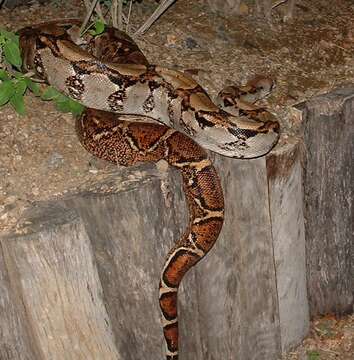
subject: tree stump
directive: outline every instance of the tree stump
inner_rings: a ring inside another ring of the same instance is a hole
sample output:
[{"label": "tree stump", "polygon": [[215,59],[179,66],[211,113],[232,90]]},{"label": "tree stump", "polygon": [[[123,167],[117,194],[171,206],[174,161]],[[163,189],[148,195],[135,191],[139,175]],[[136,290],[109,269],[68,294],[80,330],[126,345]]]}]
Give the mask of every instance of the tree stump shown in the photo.
[{"label": "tree stump", "polygon": [[[110,179],[98,184],[96,189],[68,195],[52,201],[36,203],[24,213],[15,231],[1,238],[2,251],[0,258],[1,315],[0,328],[1,335],[0,358],[4,360],[62,359],[70,355],[70,359],[85,359],[89,358],[134,360],[144,358],[163,358],[164,346],[158,306],[158,283],[165,256],[175,240],[180,236],[186,224],[187,216],[178,172],[172,169],[162,170],[154,165],[143,165],[135,168],[117,168],[113,165]],[[301,157],[298,142],[290,139],[286,146],[281,146],[267,157],[248,161],[223,158],[213,155],[216,166],[221,176],[226,200],[226,220],[221,235],[211,253],[186,275],[179,292],[179,307],[181,342],[180,358],[186,360],[226,358],[247,359],[275,359],[285,349],[301,340],[308,330],[308,311],[306,297],[303,217],[302,210],[302,182]]]},{"label": "tree stump", "polygon": [[306,246],[307,269],[309,302],[312,316],[331,313],[341,314],[354,312],[354,211],[353,207],[354,195],[354,86],[337,90],[329,94],[318,96],[300,106],[304,113],[305,124],[304,135],[304,140],[306,148],[306,160],[304,182],[305,192]]}]

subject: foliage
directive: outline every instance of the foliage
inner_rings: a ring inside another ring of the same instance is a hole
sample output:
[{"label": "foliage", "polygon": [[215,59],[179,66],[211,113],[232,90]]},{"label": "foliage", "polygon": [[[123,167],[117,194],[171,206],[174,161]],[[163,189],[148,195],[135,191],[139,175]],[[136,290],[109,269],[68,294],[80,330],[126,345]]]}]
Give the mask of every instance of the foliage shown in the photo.
[{"label": "foliage", "polygon": [[47,89],[42,93],[41,98],[44,100],[53,100],[55,103],[58,110],[62,112],[69,112],[75,115],[80,115],[84,109],[84,107],[79,103],[67,97],[54,88],[52,87],[47,87]]},{"label": "foliage", "polygon": [[308,358],[308,360],[319,360],[320,358],[320,353],[317,351],[309,351],[307,352]]},{"label": "foliage", "polygon": [[[18,113],[23,114],[24,112],[23,96],[29,84],[29,79],[24,78],[19,71],[14,71],[12,75],[5,69],[1,67],[0,70],[0,106],[10,103]],[[4,58],[8,65],[12,65],[15,69],[20,70],[22,63],[19,47],[19,38],[14,34],[4,30],[0,30],[0,61]]]},{"label": "foliage", "polygon": [[53,88],[49,87],[43,91],[37,82],[33,81],[28,74],[21,73],[22,61],[19,45],[19,37],[12,32],[0,28],[0,107],[9,104],[21,115],[25,114],[24,96],[28,88],[35,96],[39,96],[44,100],[53,100],[60,111],[66,112],[70,112],[74,114],[79,114],[83,111],[84,107],[80,104],[63,95]]},{"label": "foliage", "polygon": [[[105,24],[101,21],[97,20],[89,26],[88,31],[92,36],[96,36],[102,34],[105,30]],[[93,29],[91,28],[94,27]]]}]

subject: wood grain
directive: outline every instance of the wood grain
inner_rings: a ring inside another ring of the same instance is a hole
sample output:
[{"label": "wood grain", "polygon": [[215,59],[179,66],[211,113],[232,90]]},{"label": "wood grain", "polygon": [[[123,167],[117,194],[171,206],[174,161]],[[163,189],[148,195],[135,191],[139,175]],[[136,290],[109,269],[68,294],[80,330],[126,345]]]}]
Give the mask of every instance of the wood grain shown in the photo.
[{"label": "wood grain", "polygon": [[287,144],[275,154],[271,154],[267,159],[267,167],[273,242],[274,248],[274,257],[276,272],[282,350],[284,352],[298,344],[307,335],[309,328],[309,310],[307,296],[305,242],[305,237],[303,207],[303,187],[302,152],[298,139],[288,139]]},{"label": "wood grain", "polygon": [[[58,219],[47,227],[42,225],[42,230],[13,238],[9,241],[3,240],[4,257],[10,280],[11,288],[15,293],[16,304],[26,325],[28,338],[33,354],[29,359],[41,360],[70,358],[75,360],[92,358],[117,359],[123,359],[116,350],[114,343],[109,320],[102,299],[102,291],[92,256],[91,245],[82,224],[81,220],[73,215],[69,217],[62,213],[62,207],[55,212],[54,206],[50,205],[51,214],[56,213]],[[47,219],[46,207],[41,205],[42,217],[38,212],[39,218]]]},{"label": "wood grain", "polygon": [[[156,165],[144,165],[129,169],[113,167],[112,178],[85,191],[45,203],[39,203],[28,211],[22,222],[24,235],[13,234],[1,240],[5,256],[4,268],[10,275],[9,280],[3,279],[4,287],[16,299],[12,318],[18,315],[23,324],[19,330],[34,355],[28,359],[60,359],[72,352],[72,359],[86,359],[89,352],[95,354],[94,358],[134,360],[142,358],[164,358],[164,346],[158,304],[158,281],[167,252],[186,226],[187,218],[179,173],[175,170],[164,166],[163,162]],[[296,258],[291,265],[301,264],[302,251],[295,252],[279,230],[274,236],[274,229],[284,229],[290,220],[277,209],[283,198],[296,196],[299,189],[299,163],[292,158],[297,144],[291,148],[273,153],[273,165],[264,158],[247,161],[215,157],[215,164],[222,177],[226,203],[226,220],[221,235],[211,253],[186,275],[179,290],[179,313],[181,345],[180,356],[183,360],[212,360],[225,359],[260,360],[277,359],[285,345],[300,340],[307,323],[301,306],[288,298],[294,295],[291,291],[283,291],[283,296],[279,296],[279,264],[289,263],[289,257]],[[291,227],[291,236],[297,232],[301,235],[300,199],[293,212],[298,218]],[[283,342],[282,331],[287,331],[280,310],[291,314],[290,319],[299,318],[294,324],[287,324],[289,330]],[[300,266],[291,283],[300,285],[297,279],[304,278],[304,267]],[[7,343],[14,344],[17,335],[9,335]],[[14,356],[14,360],[23,358]]]},{"label": "wood grain", "polygon": [[223,173],[223,185],[225,192],[226,205],[225,210],[225,223],[220,238],[211,254],[196,270],[199,283],[199,306],[202,319],[201,331],[205,353],[207,359],[218,359],[222,353],[224,359],[276,359],[280,353],[280,334],[271,230],[270,226],[269,205],[267,182],[266,163],[264,158],[248,161],[221,158],[217,157],[216,162],[219,172]]},{"label": "wood grain", "polygon": [[311,316],[322,314],[333,313],[340,314],[354,312],[354,205],[354,87],[348,87],[314,98],[301,106],[306,124],[305,130],[306,160],[304,183],[305,193],[306,239],[307,273]]}]

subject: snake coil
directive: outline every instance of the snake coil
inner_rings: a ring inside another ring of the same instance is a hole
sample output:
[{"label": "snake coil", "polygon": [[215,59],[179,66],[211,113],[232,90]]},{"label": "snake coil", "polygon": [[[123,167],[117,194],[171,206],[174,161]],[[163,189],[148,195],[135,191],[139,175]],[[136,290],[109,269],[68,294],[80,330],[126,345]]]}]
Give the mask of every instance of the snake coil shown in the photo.
[{"label": "snake coil", "polygon": [[[224,216],[224,200],[219,178],[204,148],[232,157],[247,158],[261,156],[268,152],[278,140],[278,124],[270,113],[251,104],[260,97],[259,93],[270,91],[273,84],[264,79],[245,88],[230,87],[221,92],[219,98],[219,107],[214,104],[202,87],[186,74],[150,64],[131,38],[123,32],[110,28],[102,35],[93,37],[88,34],[83,38],[78,37],[78,20],[52,22],[24,28],[19,31],[21,48],[25,69],[35,71],[37,75],[64,93],[88,107],[76,123],[77,132],[81,143],[86,150],[101,158],[127,167],[140,162],[165,160],[180,171],[189,212],[189,223],[183,235],[169,252],[162,270],[159,286],[159,300],[163,323],[163,330],[167,346],[166,359],[178,360],[177,290],[185,273],[206,255],[215,243],[222,227]],[[122,113],[147,116],[161,123],[127,121],[119,118]],[[233,115],[225,111],[232,108]]]}]

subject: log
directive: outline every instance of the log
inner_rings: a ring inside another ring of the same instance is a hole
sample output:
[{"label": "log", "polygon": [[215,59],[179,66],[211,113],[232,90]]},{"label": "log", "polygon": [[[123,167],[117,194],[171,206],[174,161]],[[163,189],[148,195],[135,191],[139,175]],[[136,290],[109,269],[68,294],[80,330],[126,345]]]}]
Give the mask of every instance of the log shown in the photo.
[{"label": "log", "polygon": [[208,351],[203,355],[210,359],[217,359],[222,353],[222,358],[249,359],[269,359],[278,357],[281,350],[278,305],[269,209],[266,162],[264,158],[246,161],[218,157],[215,161],[217,166],[221,170],[226,203],[225,209],[226,217],[222,233],[212,254],[196,269],[202,290],[199,303],[203,323],[201,337],[205,343],[204,347]]},{"label": "log", "polygon": [[[110,178],[98,181],[95,187],[34,205],[26,211],[13,232],[1,237],[2,253],[0,259],[1,312],[0,333],[0,358],[6,360],[62,359],[70,354],[70,359],[96,358],[133,360],[144,358],[163,358],[164,348],[158,305],[158,283],[165,256],[186,225],[187,217],[179,174],[176,170],[147,164],[132,168],[118,168],[113,165]],[[299,141],[295,139],[285,147],[279,147],[267,157],[248,161],[223,158],[212,154],[222,180],[226,202],[226,219],[221,235],[211,253],[186,275],[179,292],[180,333],[181,339],[180,358],[184,360],[214,359],[219,358],[253,360],[279,358],[281,351],[302,340],[308,328],[308,314],[306,298],[304,251],[305,245],[301,200],[302,192]]]},{"label": "log", "polygon": [[[112,359],[123,359],[115,347],[110,324],[102,299],[102,290],[92,255],[90,242],[81,220],[71,211],[66,211],[65,206],[49,203],[31,211],[32,219],[27,218],[37,230],[31,230],[25,235],[14,237],[2,243],[3,255],[5,265],[8,277],[9,309],[14,306],[15,310],[12,314],[3,311],[2,328],[11,325],[9,333],[16,335],[2,340],[0,359],[64,359],[70,354],[71,359],[97,358]],[[20,350],[14,341],[20,333],[23,343]]]},{"label": "log", "polygon": [[354,312],[354,211],[353,207],[354,193],[354,87],[350,86],[315,98],[298,106],[304,113],[305,128],[304,133],[304,140],[306,148],[306,161],[304,181],[305,192],[306,248],[308,288],[311,316],[330,313],[341,314]]},{"label": "log", "polygon": [[303,177],[302,160],[303,155],[298,139],[289,138],[287,142],[277,154],[270,154],[267,159],[268,180],[270,199],[270,210],[272,225],[272,231],[277,282],[277,289],[279,305],[279,314],[282,344],[282,351],[285,352],[300,343],[309,330],[309,312],[306,285],[305,235],[303,205],[303,190],[302,181]]}]

